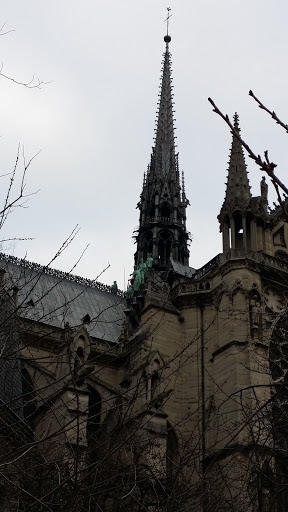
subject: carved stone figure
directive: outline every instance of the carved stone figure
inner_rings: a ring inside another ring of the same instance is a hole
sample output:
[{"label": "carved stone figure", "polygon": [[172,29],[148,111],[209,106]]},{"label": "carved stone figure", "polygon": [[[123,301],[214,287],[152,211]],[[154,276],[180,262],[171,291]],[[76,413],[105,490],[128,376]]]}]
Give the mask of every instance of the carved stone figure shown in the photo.
[{"label": "carved stone figure", "polygon": [[141,282],[142,283],[144,283],[146,274],[147,273],[147,269],[146,262],[145,264],[142,257],[141,260],[139,267]]},{"label": "carved stone figure", "polygon": [[149,254],[148,252],[146,262],[147,269],[151,268],[153,264],[153,258],[150,252]]},{"label": "carved stone figure", "polygon": [[261,309],[260,302],[254,299],[251,299],[250,301],[251,321],[251,328],[254,329],[258,329],[260,325],[261,319]]},{"label": "carved stone figure", "polygon": [[128,299],[133,297],[134,291],[134,289],[132,285],[130,284],[127,288],[125,295]]},{"label": "carved stone figure", "polygon": [[116,281],[114,281],[112,286],[111,287],[111,292],[116,294],[118,290],[118,286]]},{"label": "carved stone figure", "polygon": [[267,202],[268,194],[268,185],[267,185],[265,177],[263,176],[261,181],[260,184],[261,194],[261,198],[266,202]]},{"label": "carved stone figure", "polygon": [[142,279],[142,275],[140,269],[136,267],[133,274],[134,279],[133,283],[133,287],[135,291],[138,291],[143,281]]}]

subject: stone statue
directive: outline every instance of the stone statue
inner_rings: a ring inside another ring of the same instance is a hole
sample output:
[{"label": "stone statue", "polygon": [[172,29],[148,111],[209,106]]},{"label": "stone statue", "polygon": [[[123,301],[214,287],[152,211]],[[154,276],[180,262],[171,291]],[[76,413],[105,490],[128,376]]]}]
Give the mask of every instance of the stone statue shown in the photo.
[{"label": "stone statue", "polygon": [[259,301],[256,300],[258,299],[251,299],[250,301],[251,321],[251,326],[252,330],[258,330],[261,322],[261,305]]},{"label": "stone statue", "polygon": [[112,286],[111,287],[111,293],[112,293],[116,294],[118,290],[118,286],[116,281],[114,281]]},{"label": "stone statue", "polygon": [[140,269],[136,267],[133,274],[134,279],[133,284],[134,291],[138,291],[143,281],[142,280],[142,275]]},{"label": "stone statue", "polygon": [[125,296],[127,299],[132,298],[134,293],[134,289],[132,285],[130,283],[129,286],[128,286],[126,291]]},{"label": "stone statue", "polygon": [[140,275],[141,279],[141,283],[144,283],[147,270],[146,261],[145,264],[142,257],[141,260],[139,267]]},{"label": "stone statue", "polygon": [[149,254],[148,252],[146,262],[147,269],[151,268],[153,264],[153,258],[150,252]]},{"label": "stone statue", "polygon": [[261,194],[261,198],[266,202],[267,202],[268,194],[268,185],[267,185],[265,177],[263,176],[261,181],[260,184]]}]

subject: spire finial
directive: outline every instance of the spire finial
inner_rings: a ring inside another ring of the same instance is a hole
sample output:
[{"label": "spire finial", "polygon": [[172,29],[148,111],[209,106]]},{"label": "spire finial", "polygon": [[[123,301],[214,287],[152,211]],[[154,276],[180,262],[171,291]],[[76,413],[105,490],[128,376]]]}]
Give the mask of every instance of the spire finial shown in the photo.
[{"label": "spire finial", "polygon": [[185,185],[184,176],[184,172],[182,169],[182,191],[185,196]]},{"label": "spire finial", "polygon": [[237,130],[240,134],[241,129],[240,131],[239,120],[239,116],[237,112],[236,111],[233,117],[234,125],[235,130]]},{"label": "spire finial", "polygon": [[169,7],[167,7],[167,17],[165,21],[167,24],[167,33],[164,38],[164,41],[168,44],[171,40],[171,36],[169,34],[169,21],[172,15],[171,13],[170,15],[171,8]]}]

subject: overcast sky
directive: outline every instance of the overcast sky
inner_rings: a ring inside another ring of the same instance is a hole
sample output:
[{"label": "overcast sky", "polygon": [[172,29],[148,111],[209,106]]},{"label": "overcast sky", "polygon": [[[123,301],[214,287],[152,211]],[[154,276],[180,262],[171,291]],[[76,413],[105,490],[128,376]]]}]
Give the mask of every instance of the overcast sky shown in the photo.
[{"label": "overcast sky", "polygon": [[[127,279],[133,268],[134,247],[131,236],[138,223],[139,211],[135,209],[142,188],[143,174],[149,162],[153,141],[156,107],[164,42],[166,7],[170,6],[173,13],[170,26],[177,143],[180,156],[180,169],[185,171],[186,193],[190,201],[187,226],[193,237],[190,254],[190,266],[199,268],[221,251],[221,239],[217,217],[223,201],[231,136],[223,121],[214,114],[207,100],[208,95],[228,114],[239,113],[242,135],[258,154],[269,148],[271,160],[276,161],[278,176],[287,182],[287,134],[261,111],[248,95],[249,88],[288,123],[287,23],[288,5],[286,0],[226,0],[193,2],[189,0],[146,0],[142,2],[133,0],[51,0],[47,3],[36,0],[9,0],[1,7],[1,22],[6,24],[3,31],[14,30],[0,38],[2,72],[20,81],[29,81],[34,74],[47,83],[40,89],[28,89],[0,78],[0,144],[1,148],[0,175],[12,171],[19,142],[24,149],[27,160],[41,150],[31,166],[26,179],[26,193],[40,191],[29,199],[28,208],[15,210],[2,230],[1,238],[32,237],[32,241],[3,243],[4,249],[12,254],[46,265],[77,223],[82,228],[72,244],[53,265],[67,272],[71,269],[86,246],[90,245],[74,273],[94,279],[110,262],[111,268],[101,276],[100,281],[111,284],[115,278],[123,289],[124,271]],[[260,172],[252,161],[246,158],[253,195],[259,195]],[[5,176],[0,183],[1,197],[6,192],[7,182]]]}]

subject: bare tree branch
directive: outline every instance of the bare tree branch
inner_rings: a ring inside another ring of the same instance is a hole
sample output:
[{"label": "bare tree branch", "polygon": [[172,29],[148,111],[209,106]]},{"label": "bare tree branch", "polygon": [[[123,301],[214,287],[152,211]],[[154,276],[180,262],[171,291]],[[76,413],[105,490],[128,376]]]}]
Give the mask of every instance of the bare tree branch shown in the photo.
[{"label": "bare tree branch", "polygon": [[275,112],[268,109],[254,94],[252,90],[251,91],[250,89],[249,94],[258,104],[259,108],[264,110],[271,115],[271,116],[276,122],[278,124],[284,128],[287,134],[288,132],[288,125],[281,121]]},{"label": "bare tree branch", "polygon": [[219,115],[226,123],[229,127],[233,135],[240,141],[242,145],[246,150],[249,156],[260,168],[263,171],[270,177],[273,184],[276,189],[276,184],[288,196],[288,189],[279,178],[275,175],[274,170],[278,165],[269,160],[268,153],[268,149],[264,153],[264,159],[262,159],[260,155],[256,155],[249,146],[242,138],[239,133],[234,127],[230,120],[228,114],[224,115],[211,98],[207,98],[213,107],[213,111]]}]

